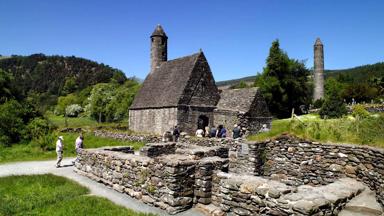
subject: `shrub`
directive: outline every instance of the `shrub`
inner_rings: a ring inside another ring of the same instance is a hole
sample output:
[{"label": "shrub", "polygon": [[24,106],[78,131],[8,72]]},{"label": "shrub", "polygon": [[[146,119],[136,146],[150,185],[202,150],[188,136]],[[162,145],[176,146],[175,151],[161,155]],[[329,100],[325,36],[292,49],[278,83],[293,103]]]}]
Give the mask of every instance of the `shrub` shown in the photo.
[{"label": "shrub", "polygon": [[315,109],[317,109],[321,108],[324,102],[324,99],[317,99],[314,103],[313,105]]},{"label": "shrub", "polygon": [[83,108],[78,104],[72,104],[68,106],[67,106],[65,110],[66,116],[71,117],[77,117],[83,110]]},{"label": "shrub", "polygon": [[44,136],[50,132],[51,128],[51,127],[48,121],[45,119],[39,117],[34,119],[29,122],[26,128],[26,132],[27,132],[25,136],[26,139],[36,139],[40,137]]},{"label": "shrub", "polygon": [[340,97],[336,95],[333,95],[325,100],[321,108],[319,113],[321,118],[323,119],[326,118],[339,118],[347,114],[347,109],[345,105]]},{"label": "shrub", "polygon": [[352,114],[355,118],[359,120],[362,119],[369,117],[369,113],[365,108],[363,105],[359,104],[352,107]]}]

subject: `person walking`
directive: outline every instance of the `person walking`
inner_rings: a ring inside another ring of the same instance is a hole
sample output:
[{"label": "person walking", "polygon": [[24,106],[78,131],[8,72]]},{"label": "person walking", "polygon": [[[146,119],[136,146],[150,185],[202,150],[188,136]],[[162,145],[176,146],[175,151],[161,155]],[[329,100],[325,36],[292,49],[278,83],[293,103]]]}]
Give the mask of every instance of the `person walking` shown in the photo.
[{"label": "person walking", "polygon": [[76,157],[75,161],[71,162],[74,164],[79,161],[79,155],[83,148],[83,142],[84,138],[82,134],[80,134],[79,137],[78,136],[75,142],[75,148],[77,157]]},{"label": "person walking", "polygon": [[59,136],[57,141],[56,144],[56,149],[57,157],[56,168],[62,167],[61,166],[61,162],[63,158],[63,146],[64,148],[63,140],[64,140],[63,136]]}]

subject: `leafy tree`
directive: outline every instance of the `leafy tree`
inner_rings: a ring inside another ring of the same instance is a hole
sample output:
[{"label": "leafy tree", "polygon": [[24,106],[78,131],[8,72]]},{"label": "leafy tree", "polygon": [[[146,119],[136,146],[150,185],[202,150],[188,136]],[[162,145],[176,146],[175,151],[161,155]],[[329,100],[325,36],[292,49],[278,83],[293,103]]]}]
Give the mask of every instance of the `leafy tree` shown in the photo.
[{"label": "leafy tree", "polygon": [[128,116],[128,110],[133,101],[134,97],[139,89],[139,84],[135,81],[131,80],[127,80],[123,85],[119,85],[112,83],[104,83],[95,85],[91,92],[89,99],[89,104],[88,108],[90,113],[90,116],[99,121],[120,121]]},{"label": "leafy tree", "polygon": [[38,116],[38,114],[33,108],[33,107],[28,104],[24,103],[22,104],[12,99],[0,105],[0,144],[7,146],[20,141],[23,139],[28,131],[26,130],[26,126],[30,120]]},{"label": "leafy tree", "polygon": [[278,40],[274,40],[272,44],[269,54],[266,61],[266,66],[262,74],[257,76],[255,84],[256,86],[260,87],[267,102],[270,110],[276,117],[281,118],[288,117],[290,114],[293,107],[296,112],[300,112],[299,106],[304,105],[308,105],[311,100],[311,87],[308,81],[309,71],[305,66],[304,63],[294,59],[290,59],[284,51],[280,49]]},{"label": "leafy tree", "polygon": [[11,74],[6,72],[1,69],[0,70],[0,103],[1,103],[9,99],[9,98],[13,98],[13,94],[11,84],[13,77]]},{"label": "leafy tree", "polygon": [[67,106],[65,110],[66,116],[71,117],[77,117],[82,111],[83,113],[83,108],[78,104],[72,104],[68,106]]},{"label": "leafy tree", "polygon": [[90,111],[91,117],[92,117],[100,122],[103,122],[107,120],[107,112],[106,108],[108,103],[112,100],[113,92],[116,87],[116,85],[111,83],[101,83],[95,85],[92,90],[89,99]]},{"label": "leafy tree", "polygon": [[75,104],[79,104],[82,102],[80,101],[79,100],[79,96],[78,98],[76,94],[67,94],[69,95],[59,97],[58,100],[58,102],[56,106],[55,111],[54,113],[57,115],[64,115],[65,113],[66,108],[70,105]]}]

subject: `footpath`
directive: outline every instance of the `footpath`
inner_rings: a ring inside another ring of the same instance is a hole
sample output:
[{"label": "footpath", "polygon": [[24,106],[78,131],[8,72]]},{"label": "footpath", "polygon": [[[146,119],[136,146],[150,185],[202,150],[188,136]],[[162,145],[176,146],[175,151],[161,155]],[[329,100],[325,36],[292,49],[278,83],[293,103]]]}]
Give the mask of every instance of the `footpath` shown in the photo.
[{"label": "footpath", "polygon": [[[132,198],[125,194],[120,193],[108,187],[103,184],[99,183],[73,172],[72,162],[75,158],[67,158],[62,161],[63,167],[59,168],[55,167],[55,160],[45,161],[17,162],[15,163],[1,164],[0,167],[0,177],[8,176],[13,175],[31,175],[46,174],[50,173],[58,176],[62,176],[77,182],[77,183],[90,189],[91,196],[93,195],[106,198],[118,205],[140,212],[157,214],[158,215],[169,215],[164,211],[158,208],[151,206],[145,204],[137,200]],[[196,209],[189,209],[189,210],[175,215],[179,216],[203,216],[204,214]]]}]

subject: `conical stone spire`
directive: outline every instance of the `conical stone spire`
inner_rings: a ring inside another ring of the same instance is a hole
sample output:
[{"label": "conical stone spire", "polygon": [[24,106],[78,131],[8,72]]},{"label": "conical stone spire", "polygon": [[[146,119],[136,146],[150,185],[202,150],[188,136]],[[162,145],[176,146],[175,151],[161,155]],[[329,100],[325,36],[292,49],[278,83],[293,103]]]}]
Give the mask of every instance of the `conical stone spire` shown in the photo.
[{"label": "conical stone spire", "polygon": [[315,43],[314,46],[314,91],[313,100],[315,101],[319,99],[324,98],[324,58],[323,45],[320,39],[321,38],[317,38]]},{"label": "conical stone spire", "polygon": [[161,25],[159,24],[158,24],[151,36],[151,37],[156,36],[166,37],[167,39],[167,36],[164,31]]}]

